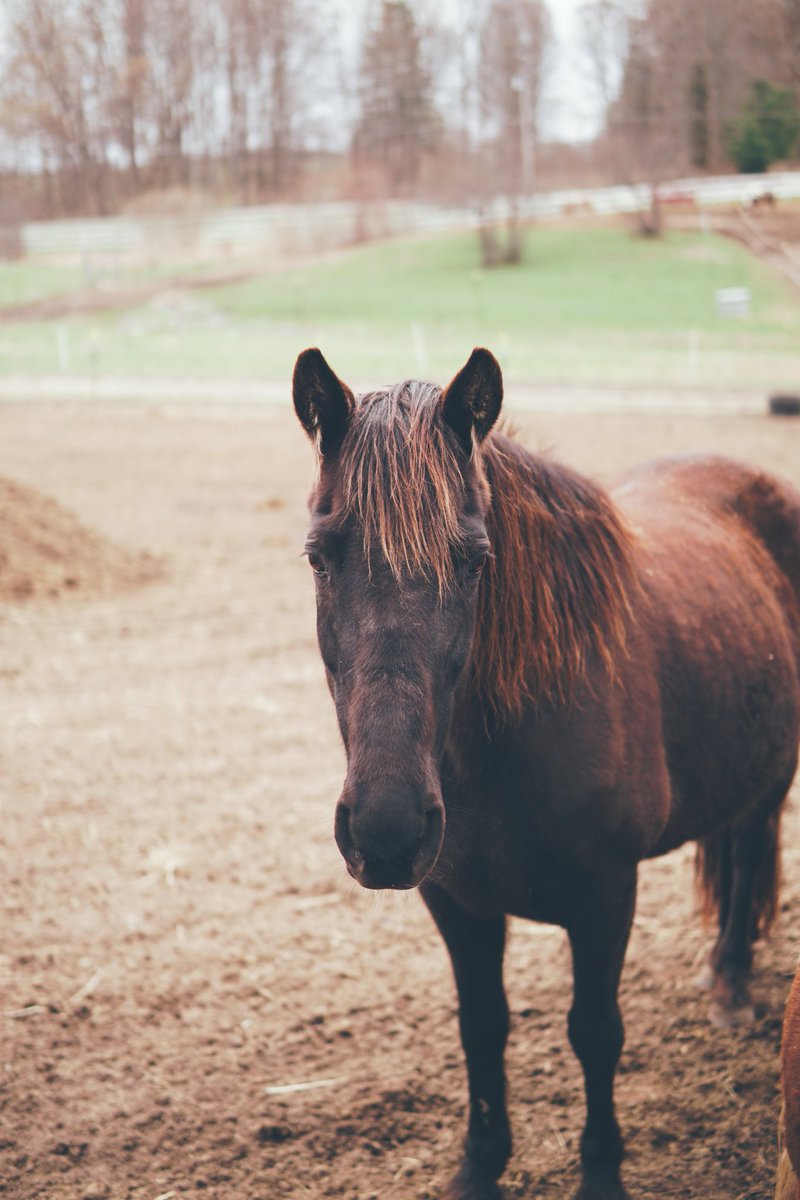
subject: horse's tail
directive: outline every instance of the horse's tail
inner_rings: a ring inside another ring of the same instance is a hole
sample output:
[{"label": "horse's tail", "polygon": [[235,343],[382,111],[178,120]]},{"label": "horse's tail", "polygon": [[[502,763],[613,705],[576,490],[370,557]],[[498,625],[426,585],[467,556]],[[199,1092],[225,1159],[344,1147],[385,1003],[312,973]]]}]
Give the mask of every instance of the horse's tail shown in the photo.
[{"label": "horse's tail", "polygon": [[[751,933],[753,941],[769,932],[777,912],[780,877],[780,825],[782,805],[765,816],[765,844],[755,881],[753,901],[753,921]],[[720,905],[728,895],[731,848],[731,832],[726,832],[698,841],[695,865],[696,879],[703,915],[709,919],[719,911]]]},{"label": "horse's tail", "polygon": [[761,472],[753,474],[737,495],[733,508],[765,548],[785,580],[784,597],[783,601],[789,623],[794,633],[795,654],[800,668],[800,492],[786,481]]},{"label": "horse's tail", "polygon": [[[778,572],[778,594],[784,611],[798,669],[800,672],[800,492],[788,482],[763,472],[744,468],[725,500],[725,506],[734,512],[771,558]],[[779,879],[779,841],[781,809],[785,796],[785,792],[773,796],[777,806],[765,820],[766,845],[755,883],[753,939],[768,932],[776,914]],[[698,843],[696,874],[703,911],[707,916],[718,910],[729,886],[731,843],[731,832],[727,831]]]},{"label": "horse's tail", "polygon": [[718,913],[723,891],[723,858],[729,854],[729,850],[726,833],[718,836],[707,838],[697,842],[695,861],[695,881],[703,918],[709,920]]},{"label": "horse's tail", "polygon": [[793,1165],[786,1148],[783,1144],[783,1111],[781,1111],[781,1123],[778,1129],[778,1152],[782,1157],[778,1158],[777,1171],[775,1178],[775,1200],[800,1200],[800,1182],[795,1174]]},{"label": "horse's tail", "polygon": [[779,1162],[777,1171],[775,1200],[800,1200],[800,1183],[796,1172],[800,1164],[800,968],[797,969],[789,994],[784,1015],[781,1046],[781,1089],[782,1101],[778,1133]]}]

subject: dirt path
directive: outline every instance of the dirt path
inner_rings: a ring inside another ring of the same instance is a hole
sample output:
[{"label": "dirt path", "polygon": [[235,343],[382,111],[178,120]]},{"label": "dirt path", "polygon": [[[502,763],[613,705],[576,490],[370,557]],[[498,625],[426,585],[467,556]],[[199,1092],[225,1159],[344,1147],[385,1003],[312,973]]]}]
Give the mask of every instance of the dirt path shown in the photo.
[{"label": "dirt path", "polygon": [[[122,1200],[204,1196],[228,1200],[433,1200],[459,1152],[465,1091],[451,982],[443,948],[417,897],[361,894],[348,882],[330,832],[343,761],[314,643],[311,587],[300,559],[310,452],[287,407],[212,409],[36,404],[0,407],[0,472],[51,495],[108,540],[159,555],[167,574],[149,585],[94,599],[37,600],[0,608],[0,1195],[18,1200]],[[786,825],[784,909],[772,940],[759,954],[757,1023],[734,1033],[710,1028],[693,981],[709,942],[692,908],[690,852],[647,865],[623,990],[628,1039],[619,1082],[619,1103],[630,1151],[626,1174],[633,1199],[765,1200],[773,1171],[779,1017],[796,956],[800,886],[798,788]],[[508,1200],[562,1200],[574,1185],[582,1089],[564,1031],[570,972],[560,931],[513,922],[507,975],[514,1023],[508,1065],[517,1150],[507,1177]],[[654,452],[714,447],[800,477],[797,426],[763,419],[522,415],[527,440],[605,478]],[[299,1082],[319,1084],[306,1091],[268,1092]]]},{"label": "dirt path", "polygon": [[18,304],[0,306],[0,323],[32,322],[67,318],[82,315],[134,308],[147,303],[155,297],[174,290],[188,291],[246,282],[271,273],[286,264],[279,262],[266,263],[262,260],[253,265],[222,266],[156,278],[139,282],[112,280],[97,285],[48,296]]}]

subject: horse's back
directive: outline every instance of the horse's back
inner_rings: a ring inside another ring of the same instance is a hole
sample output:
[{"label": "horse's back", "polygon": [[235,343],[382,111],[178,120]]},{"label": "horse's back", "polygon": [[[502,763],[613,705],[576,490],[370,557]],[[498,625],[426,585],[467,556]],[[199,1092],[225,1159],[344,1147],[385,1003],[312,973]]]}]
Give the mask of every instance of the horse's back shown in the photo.
[{"label": "horse's back", "polygon": [[657,497],[668,503],[686,504],[690,502],[707,510],[736,515],[755,528],[765,529],[782,516],[794,537],[800,539],[800,491],[786,480],[739,461],[712,454],[694,454],[659,458],[641,465],[627,473],[612,490],[615,498],[625,505],[628,497]]},{"label": "horse's back", "polygon": [[[768,623],[771,610],[785,630],[800,672],[800,492],[787,482],[757,469],[719,456],[688,456],[657,460],[630,473],[613,492],[614,498],[631,524],[648,577],[662,579],[664,595],[679,587],[678,607],[694,591],[699,604],[704,590],[718,603],[720,588],[730,584],[730,600],[742,625]],[[687,587],[693,577],[697,587]],[[727,606],[722,603],[718,618]],[[752,623],[744,609],[749,608]]]},{"label": "horse's back", "polygon": [[612,492],[633,535],[643,594],[640,618],[656,650],[662,710],[662,726],[672,787],[672,815],[656,853],[725,826],[742,807],[742,787],[747,786],[753,804],[790,781],[796,765],[800,724],[800,493],[765,473],[716,456],[658,460],[632,473]]}]

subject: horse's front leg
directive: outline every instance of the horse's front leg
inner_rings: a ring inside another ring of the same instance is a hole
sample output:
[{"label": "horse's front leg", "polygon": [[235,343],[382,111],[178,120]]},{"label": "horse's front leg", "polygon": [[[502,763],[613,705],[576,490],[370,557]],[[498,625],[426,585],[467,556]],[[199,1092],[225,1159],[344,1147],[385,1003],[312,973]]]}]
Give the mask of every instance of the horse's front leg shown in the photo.
[{"label": "horse's front leg", "polygon": [[574,977],[573,1002],[568,1021],[570,1041],[583,1069],[586,1095],[586,1120],[581,1139],[581,1161],[583,1180],[574,1200],[625,1200],[626,1193],[621,1181],[620,1167],[623,1156],[623,1141],[615,1115],[613,1092],[615,1071],[624,1041],[623,1025],[617,999],[617,992],[635,906],[636,868],[621,875],[603,878],[581,888],[568,930],[572,950]]},{"label": "horse's front leg", "polygon": [[502,1195],[495,1183],[505,1168],[511,1150],[511,1138],[506,1106],[503,1056],[509,1028],[508,1007],[502,979],[502,967],[505,938],[505,918],[501,916],[485,919],[475,917],[464,910],[436,885],[426,883],[419,889],[446,943],[451,959],[458,991],[460,1030],[467,1065],[470,1107],[468,1128],[461,1165],[445,1191],[445,1200],[494,1200]]}]

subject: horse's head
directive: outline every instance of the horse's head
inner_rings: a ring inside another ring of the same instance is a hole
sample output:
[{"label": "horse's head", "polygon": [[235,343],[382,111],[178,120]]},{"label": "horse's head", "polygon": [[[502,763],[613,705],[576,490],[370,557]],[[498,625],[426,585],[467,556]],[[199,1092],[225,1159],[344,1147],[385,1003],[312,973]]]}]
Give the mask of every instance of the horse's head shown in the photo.
[{"label": "horse's head", "polygon": [[497,418],[502,398],[502,374],[489,351],[478,348],[446,389],[410,382],[358,398],[338,379],[317,349],[300,354],[294,372],[294,405],[300,421],[319,451],[319,478],[311,499],[311,524],[305,548],[316,584],[318,639],[347,754],[347,775],[336,813],[335,838],[352,876],[368,888],[408,888],[418,885],[433,868],[443,842],[445,818],[440,777],[440,766],[457,690],[470,657],[480,576],[490,550],[486,526],[489,495],[478,448]]}]

